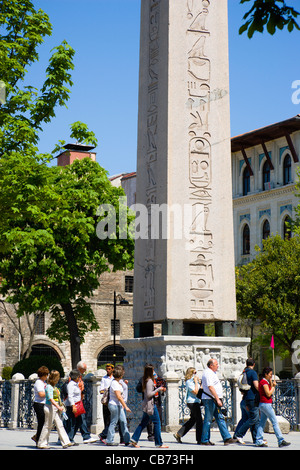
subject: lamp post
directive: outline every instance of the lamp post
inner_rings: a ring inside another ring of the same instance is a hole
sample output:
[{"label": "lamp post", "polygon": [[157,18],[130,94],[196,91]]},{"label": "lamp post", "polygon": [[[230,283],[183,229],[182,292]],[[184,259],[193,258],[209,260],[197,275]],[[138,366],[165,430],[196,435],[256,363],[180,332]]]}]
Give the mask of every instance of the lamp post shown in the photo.
[{"label": "lamp post", "polygon": [[115,366],[116,358],[116,323],[117,297],[120,301],[120,305],[125,305],[129,304],[129,302],[119,294],[116,294],[116,291],[114,291],[114,301],[113,320],[113,363]]}]

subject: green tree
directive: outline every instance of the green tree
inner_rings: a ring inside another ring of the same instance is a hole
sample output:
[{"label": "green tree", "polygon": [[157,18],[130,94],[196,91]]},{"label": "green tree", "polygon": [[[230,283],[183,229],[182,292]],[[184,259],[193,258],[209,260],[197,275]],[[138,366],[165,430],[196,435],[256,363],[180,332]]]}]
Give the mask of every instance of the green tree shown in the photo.
[{"label": "green tree", "polygon": [[[283,358],[293,356],[293,343],[300,337],[300,240],[298,236],[284,240],[279,236],[275,236],[263,241],[263,250],[259,251],[255,259],[247,265],[236,268],[236,289],[238,314],[242,318],[246,318],[254,321],[259,320],[262,332],[261,337],[262,344],[269,345],[272,333],[274,334],[277,353]],[[300,370],[299,363],[295,366]]]},{"label": "green tree", "polygon": [[[26,73],[31,64],[38,60],[38,48],[45,37],[51,34],[51,25],[45,12],[35,9],[31,0],[1,0],[0,5],[0,77],[6,88],[6,100],[0,107],[0,207],[2,218],[0,229],[0,270],[2,278],[0,292],[8,302],[18,305],[18,316],[41,311],[50,311],[53,319],[48,334],[59,341],[70,340],[73,367],[80,359],[80,345],[87,331],[96,330],[98,326],[88,300],[99,283],[99,275],[110,269],[118,270],[132,267],[134,243],[133,238],[123,236],[118,238],[119,227],[116,223],[115,237],[101,239],[97,237],[96,228],[101,216],[97,215],[99,204],[112,204],[118,217],[119,197],[124,196],[123,190],[112,187],[105,171],[97,163],[85,158],[67,167],[49,167],[48,163],[65,142],[59,140],[51,154],[40,154],[37,147],[40,133],[45,125],[55,118],[56,106],[65,106],[69,98],[74,51],[65,41],[52,51],[43,84],[39,90],[25,83]],[[71,125],[71,137],[83,143],[97,144],[95,136],[84,123],[77,122]]]},{"label": "green tree", "polygon": [[[99,328],[89,301],[94,291],[99,285],[99,276],[105,271],[133,268],[134,237],[119,238],[119,225],[116,223],[116,233],[109,238],[100,239],[96,232],[97,224],[102,218],[98,213],[99,206],[108,203],[115,208],[116,220],[119,221],[119,198],[125,195],[123,190],[112,186],[105,171],[94,161],[86,158],[66,167],[50,167],[38,165],[35,169],[41,180],[40,187],[34,185],[28,190],[24,180],[31,177],[30,172],[23,172],[23,182],[16,192],[19,196],[11,209],[19,216],[12,219],[9,228],[3,234],[10,248],[0,255],[0,269],[3,279],[0,291],[7,301],[18,305],[18,315],[49,310],[52,318],[51,325],[47,332],[50,337],[59,341],[70,341],[73,366],[80,360],[80,344],[87,332]],[[18,212],[18,202],[20,198],[29,205],[27,211]],[[6,176],[6,183],[15,181],[15,174],[10,177]],[[128,214],[128,222],[134,218]],[[37,204],[32,204],[31,195]]]},{"label": "green tree", "polygon": [[287,5],[285,0],[241,0],[240,3],[243,4],[250,1],[252,2],[252,8],[244,15],[243,19],[247,21],[240,27],[239,33],[242,34],[246,31],[249,38],[251,38],[255,32],[262,32],[266,29],[272,36],[276,31],[276,29],[282,30],[286,27],[290,33],[295,28],[300,30],[300,28],[296,20],[300,13],[296,11],[293,7]]}]

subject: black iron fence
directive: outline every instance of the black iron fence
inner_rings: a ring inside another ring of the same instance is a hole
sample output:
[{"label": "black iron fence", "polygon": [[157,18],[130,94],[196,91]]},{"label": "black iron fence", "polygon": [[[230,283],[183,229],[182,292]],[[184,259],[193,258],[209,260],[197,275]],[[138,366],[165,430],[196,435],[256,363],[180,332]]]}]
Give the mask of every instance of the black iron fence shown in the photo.
[{"label": "black iron fence", "polygon": [[[34,380],[20,380],[16,382],[12,380],[0,381],[0,427],[34,428],[35,416],[33,407],[34,395]],[[299,430],[300,418],[300,380],[296,379],[278,381],[274,397],[273,404],[276,414],[284,417],[290,424],[291,430]],[[237,424],[238,416],[237,412],[241,398],[240,394],[237,390],[236,382],[231,380],[222,381],[224,396],[224,403],[228,411],[227,423],[233,427]],[[128,415],[131,432],[138,425],[142,415],[142,409],[141,405],[142,397],[135,389],[135,383],[129,384],[129,394],[128,405],[133,412]],[[102,407],[95,395],[93,384],[91,380],[85,380],[85,393],[84,404],[86,411],[87,422],[89,427],[93,424],[93,412],[95,415],[95,403],[98,403],[97,407]],[[189,411],[186,405],[186,394],[184,381],[179,380],[178,385],[179,413],[178,420],[178,424],[182,424],[189,416]],[[167,407],[173,404],[168,405],[168,399],[164,395],[162,398],[162,426],[169,425],[166,421],[168,416]]]},{"label": "black iron fence", "polygon": [[[277,381],[277,384],[273,401],[273,405],[276,415],[284,417],[289,422],[291,430],[299,430],[300,416],[300,387],[299,380],[293,379],[285,380]],[[222,380],[223,392],[223,401],[228,413],[226,420],[229,426],[234,426],[237,422],[237,405],[234,392],[234,387],[236,386],[236,382],[232,380]],[[189,416],[189,410],[186,404],[185,398],[186,394],[186,390],[184,381],[182,381],[179,387],[180,411],[179,421],[181,425]]]}]

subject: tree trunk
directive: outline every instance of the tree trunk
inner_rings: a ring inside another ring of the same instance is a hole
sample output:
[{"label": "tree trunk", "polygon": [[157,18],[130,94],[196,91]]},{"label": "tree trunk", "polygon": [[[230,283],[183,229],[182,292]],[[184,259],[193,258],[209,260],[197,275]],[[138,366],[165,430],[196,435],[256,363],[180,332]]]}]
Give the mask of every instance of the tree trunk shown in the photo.
[{"label": "tree trunk", "polygon": [[71,356],[72,368],[74,370],[77,366],[77,362],[81,361],[80,338],[76,319],[74,313],[73,308],[71,303],[65,304],[60,304],[66,316],[70,337]]}]

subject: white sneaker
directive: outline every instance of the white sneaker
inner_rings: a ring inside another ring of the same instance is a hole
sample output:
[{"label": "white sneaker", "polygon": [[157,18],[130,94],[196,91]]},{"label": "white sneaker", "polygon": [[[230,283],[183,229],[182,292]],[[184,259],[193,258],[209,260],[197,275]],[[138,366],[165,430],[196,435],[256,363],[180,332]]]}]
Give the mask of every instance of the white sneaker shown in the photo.
[{"label": "white sneaker", "polygon": [[239,444],[243,445],[247,444],[245,442],[242,438],[238,437],[234,438],[237,440]]},{"label": "white sneaker", "polygon": [[84,444],[93,443],[97,441],[99,439],[91,437],[88,439],[83,441]]}]

